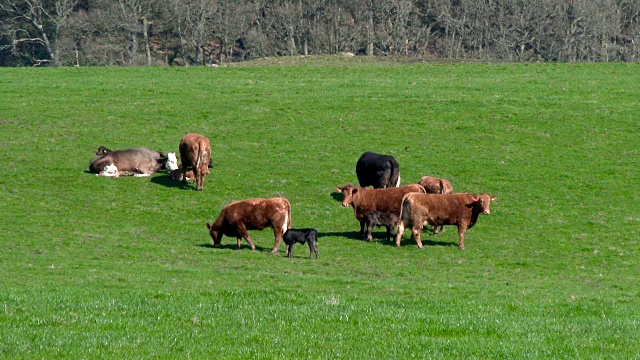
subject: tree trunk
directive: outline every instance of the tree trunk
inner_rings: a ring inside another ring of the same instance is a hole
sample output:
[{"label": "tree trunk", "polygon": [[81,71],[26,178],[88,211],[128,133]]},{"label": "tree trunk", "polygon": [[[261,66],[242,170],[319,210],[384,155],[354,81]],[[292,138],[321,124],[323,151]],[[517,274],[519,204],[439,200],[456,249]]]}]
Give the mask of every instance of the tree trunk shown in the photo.
[{"label": "tree trunk", "polygon": [[288,30],[289,34],[289,40],[288,38],[289,44],[289,53],[292,57],[293,56],[297,54],[297,51],[295,41],[293,34],[294,30],[293,31],[293,26],[290,26]]},{"label": "tree trunk", "polygon": [[143,29],[143,35],[145,46],[146,56],[146,60],[147,66],[151,66],[152,62],[151,61],[150,45],[149,41],[148,32],[149,25],[148,21],[145,16],[142,17]]},{"label": "tree trunk", "polygon": [[371,10],[368,21],[367,32],[368,39],[367,50],[367,55],[369,56],[373,56],[374,52],[373,29],[374,24],[373,19],[373,11]]},{"label": "tree trunk", "polygon": [[135,32],[131,30],[130,35],[130,39],[129,60],[129,64],[127,65],[133,65],[133,64],[137,50],[137,37]]}]

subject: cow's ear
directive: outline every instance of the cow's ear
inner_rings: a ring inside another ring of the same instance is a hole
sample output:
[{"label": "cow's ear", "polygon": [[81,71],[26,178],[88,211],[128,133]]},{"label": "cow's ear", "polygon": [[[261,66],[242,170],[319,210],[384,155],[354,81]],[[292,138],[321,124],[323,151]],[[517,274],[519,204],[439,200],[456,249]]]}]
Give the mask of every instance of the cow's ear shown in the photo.
[{"label": "cow's ear", "polygon": [[352,191],[352,195],[357,193],[358,192],[358,188],[356,188],[354,187]]},{"label": "cow's ear", "polygon": [[209,230],[211,230],[211,226],[207,221],[206,225]]},{"label": "cow's ear", "polygon": [[498,197],[496,195],[492,195],[490,198],[490,201],[496,200]]},{"label": "cow's ear", "polygon": [[342,188],[340,187],[336,187],[336,189],[340,192],[342,192]]},{"label": "cow's ear", "polygon": [[473,196],[472,198],[473,202],[478,202],[479,198],[480,197]]}]

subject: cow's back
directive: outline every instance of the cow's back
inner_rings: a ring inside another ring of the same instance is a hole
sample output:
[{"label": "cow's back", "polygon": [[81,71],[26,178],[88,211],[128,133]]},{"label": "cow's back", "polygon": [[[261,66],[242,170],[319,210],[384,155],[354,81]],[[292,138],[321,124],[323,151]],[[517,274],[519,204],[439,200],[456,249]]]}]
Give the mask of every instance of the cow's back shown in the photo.
[{"label": "cow's back", "polygon": [[225,222],[228,224],[243,224],[249,230],[261,230],[275,223],[290,227],[290,204],[288,200],[280,197],[281,198],[257,198],[234,202],[227,206],[224,210]]},{"label": "cow's back", "polygon": [[183,167],[193,168],[197,165],[204,164],[208,167],[211,156],[211,148],[209,140],[205,136],[195,133],[187,133],[181,140],[179,146],[179,150]]},{"label": "cow's back", "polygon": [[377,211],[391,213],[395,215],[399,215],[404,195],[409,193],[416,192],[424,193],[424,188],[418,184],[413,184],[394,188],[377,189],[359,188],[358,192],[354,195],[353,204],[355,215],[359,220],[363,219],[366,214],[372,211]]},{"label": "cow's back", "polygon": [[393,156],[379,154],[371,152],[364,152],[358,160],[356,166],[356,173],[360,187],[372,186],[375,188],[387,188],[399,186],[399,165]]},{"label": "cow's back", "polygon": [[469,194],[408,194],[402,201],[402,220],[410,219],[415,222],[419,219],[428,220],[434,223],[448,225],[453,225],[466,218],[471,217],[473,200],[473,195]]}]

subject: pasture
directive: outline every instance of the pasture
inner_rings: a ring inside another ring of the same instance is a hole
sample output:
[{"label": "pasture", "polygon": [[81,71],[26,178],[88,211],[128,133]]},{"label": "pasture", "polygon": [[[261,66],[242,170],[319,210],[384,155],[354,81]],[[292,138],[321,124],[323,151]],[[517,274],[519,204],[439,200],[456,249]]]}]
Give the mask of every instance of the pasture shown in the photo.
[{"label": "pasture", "polygon": [[[359,59],[306,58],[288,64],[216,68],[2,68],[0,76],[0,358],[191,358],[220,359],[345,358],[636,358],[640,352],[640,166],[640,64],[431,64],[361,63]],[[423,174],[448,178],[456,191],[499,195],[490,210],[465,236],[466,251],[457,250],[458,236],[454,226],[435,237],[423,232],[424,250],[419,250],[407,231],[399,248],[386,240],[384,227],[376,229],[371,244],[360,240],[352,208],[342,208],[336,186],[356,182],[355,162],[365,150],[394,155],[400,164],[402,184],[416,183]],[[200,193],[159,173],[150,178],[102,178],[88,173],[88,164],[100,144],[115,149],[143,146],[165,152],[176,151],[181,137],[192,130],[211,139],[214,166]],[[286,258],[284,245],[272,256],[273,231],[251,232],[258,251],[252,253],[245,241],[238,252],[233,238],[223,237],[221,248],[214,250],[204,222],[214,220],[223,207],[236,199],[283,196],[291,202],[294,228],[318,228],[319,259],[309,259],[308,246],[296,245],[293,259]]]}]

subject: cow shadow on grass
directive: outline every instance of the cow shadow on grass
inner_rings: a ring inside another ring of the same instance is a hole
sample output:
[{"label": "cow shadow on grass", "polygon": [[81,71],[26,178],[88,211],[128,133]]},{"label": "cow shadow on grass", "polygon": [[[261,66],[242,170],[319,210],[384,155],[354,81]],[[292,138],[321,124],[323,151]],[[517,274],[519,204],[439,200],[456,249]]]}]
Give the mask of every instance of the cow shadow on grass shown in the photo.
[{"label": "cow shadow on grass", "polygon": [[359,231],[337,231],[335,232],[318,232],[318,238],[327,237],[344,237],[350,239],[358,240],[362,240],[362,238],[359,233]]},{"label": "cow shadow on grass", "polygon": [[[420,238],[424,247],[447,246],[457,246],[459,245],[455,242],[436,241],[433,237],[435,235],[431,235],[425,236],[424,235]],[[412,237],[408,236],[403,236],[401,240],[400,246],[417,246],[416,242]],[[395,246],[395,240],[392,241],[393,245]],[[384,240],[386,243],[386,238]]]},{"label": "cow shadow on grass", "polygon": [[[201,244],[197,245],[197,246],[205,248],[225,250],[237,250],[236,244],[234,243],[221,243],[219,247],[217,248],[211,243],[204,243],[206,244]],[[266,247],[254,244],[256,247],[256,251],[264,252],[267,251],[271,252],[272,248],[270,247]],[[251,250],[250,246],[245,242],[241,244],[240,250]]]},{"label": "cow shadow on grass", "polygon": [[334,192],[330,194],[331,196],[335,201],[342,202],[344,198],[343,194],[340,192]]},{"label": "cow shadow on grass", "polygon": [[166,187],[184,189],[195,189],[189,182],[185,183],[179,180],[172,179],[169,175],[161,175],[152,177],[150,181],[156,184],[161,185]]}]

